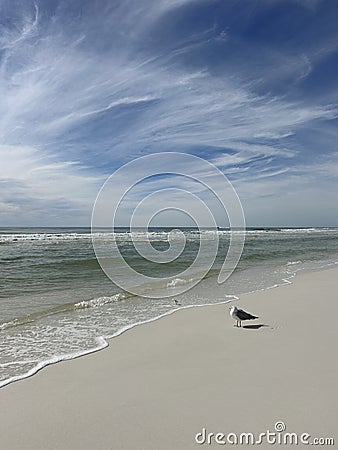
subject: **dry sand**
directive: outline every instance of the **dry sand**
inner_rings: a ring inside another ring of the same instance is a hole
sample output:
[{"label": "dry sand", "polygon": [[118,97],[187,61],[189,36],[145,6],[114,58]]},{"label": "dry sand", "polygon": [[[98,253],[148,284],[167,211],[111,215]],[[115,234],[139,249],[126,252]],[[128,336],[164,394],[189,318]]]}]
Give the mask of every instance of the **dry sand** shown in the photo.
[{"label": "dry sand", "polygon": [[[111,341],[107,349],[85,357],[48,367],[32,377],[0,389],[0,449],[5,450],[91,449],[185,450],[201,448],[222,448],[222,445],[197,445],[194,436],[204,428],[209,432],[231,433],[251,432],[256,435],[267,430],[274,431],[274,422],[283,421],[288,432],[310,433],[309,443],[315,437],[336,437],[338,411],[337,402],[338,360],[337,355],[338,269],[296,276],[293,284],[242,296],[237,305],[261,317],[251,324],[265,325],[258,328],[235,328],[228,312],[229,304],[185,309],[154,322],[136,327]],[[274,447],[266,443],[259,448]]]}]

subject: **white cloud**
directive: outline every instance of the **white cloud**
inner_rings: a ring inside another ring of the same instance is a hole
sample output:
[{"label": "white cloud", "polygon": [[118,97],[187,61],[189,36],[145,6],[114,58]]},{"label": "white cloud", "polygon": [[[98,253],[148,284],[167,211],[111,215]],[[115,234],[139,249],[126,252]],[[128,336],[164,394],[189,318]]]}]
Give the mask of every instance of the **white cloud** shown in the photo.
[{"label": "white cloud", "polygon": [[[91,175],[78,162],[72,161],[57,162],[52,160],[48,155],[42,155],[36,148],[15,146],[0,146],[0,154],[2,154],[2,162],[0,168],[0,210],[1,218],[13,226],[23,221],[27,222],[27,212],[35,224],[34,220],[46,221],[53,210],[62,206],[62,210],[59,218],[54,218],[59,224],[63,223],[64,218],[78,223],[77,213],[90,210],[95,199],[96,193],[104,181],[104,177]],[[34,208],[38,210],[34,217]],[[74,218],[70,219],[69,212]],[[83,213],[80,220],[84,220]]]},{"label": "white cloud", "polygon": [[[81,25],[74,24],[74,29],[57,13],[49,27],[43,26],[41,13],[37,7],[24,10],[12,31],[3,32],[0,45],[4,52],[0,67],[0,119],[1,155],[0,180],[6,181],[7,194],[0,192],[0,209],[5,210],[20,181],[21,196],[26,196],[30,203],[33,199],[69,203],[70,212],[78,207],[89,217],[92,202],[103,180],[117,165],[143,153],[168,150],[177,151],[202,151],[208,148],[208,158],[237,180],[243,175],[243,191],[254,171],[258,196],[260,191],[258,180],[274,179],[285,174],[298,152],[297,148],[290,145],[290,140],[300,128],[305,127],[318,120],[329,120],[337,116],[334,106],[310,105],[282,98],[252,94],[252,86],[227,74],[214,75],[206,68],[189,68],[177,62],[176,55],[191,51],[191,46],[200,45],[211,39],[227,40],[227,36],[212,28],[176,43],[168,54],[155,46],[152,52],[143,41],[151,28],[159,24],[167,14],[177,8],[204,0],[165,0],[138,2],[128,0],[115,9],[110,4],[96,17],[86,17]],[[312,67],[312,59],[305,54],[301,57],[289,58],[286,66],[301,77],[308,76]],[[102,43],[92,42],[92,29],[110,31],[111,42],[102,50]],[[274,184],[270,190],[276,192],[278,184]],[[99,122],[105,117],[104,130]]]}]

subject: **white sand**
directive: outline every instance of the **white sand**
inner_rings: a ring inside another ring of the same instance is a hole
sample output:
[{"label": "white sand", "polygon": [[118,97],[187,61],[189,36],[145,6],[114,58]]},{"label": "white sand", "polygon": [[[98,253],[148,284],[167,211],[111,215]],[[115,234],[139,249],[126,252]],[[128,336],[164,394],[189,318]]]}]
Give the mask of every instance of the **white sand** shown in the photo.
[{"label": "white sand", "polygon": [[[258,329],[236,329],[228,313],[229,304],[186,309],[146,325],[139,326],[112,340],[107,349],[85,357],[48,367],[32,377],[0,389],[0,448],[8,450],[43,449],[132,449],[145,450],[213,448],[224,448],[220,445],[197,445],[194,436],[204,428],[209,432],[236,433],[251,432],[257,435],[268,430],[274,431],[275,421],[284,421],[287,432],[310,433],[309,443],[315,437],[335,437],[338,413],[337,399],[338,363],[337,353],[338,319],[338,269],[299,275],[291,285],[243,296],[236,304],[261,318],[251,323],[266,325]],[[259,448],[272,448],[267,443]]]}]

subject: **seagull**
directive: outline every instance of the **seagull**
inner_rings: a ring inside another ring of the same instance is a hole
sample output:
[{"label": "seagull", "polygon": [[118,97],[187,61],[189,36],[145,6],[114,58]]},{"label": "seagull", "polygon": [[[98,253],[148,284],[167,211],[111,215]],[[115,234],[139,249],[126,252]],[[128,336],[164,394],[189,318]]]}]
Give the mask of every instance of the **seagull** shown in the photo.
[{"label": "seagull", "polygon": [[232,306],[230,309],[230,315],[235,321],[236,319],[236,325],[233,326],[241,327],[241,321],[257,319],[258,317],[251,314],[241,309],[239,309],[235,306]]}]

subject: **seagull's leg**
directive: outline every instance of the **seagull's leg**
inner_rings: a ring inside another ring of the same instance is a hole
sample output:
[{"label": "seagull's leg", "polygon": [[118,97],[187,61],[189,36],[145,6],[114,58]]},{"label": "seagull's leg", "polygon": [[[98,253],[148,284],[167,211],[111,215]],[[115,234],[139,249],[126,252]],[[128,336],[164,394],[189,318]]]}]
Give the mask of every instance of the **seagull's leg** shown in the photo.
[{"label": "seagull's leg", "polygon": [[241,321],[239,321],[239,325],[241,328],[242,324],[241,326]]}]

